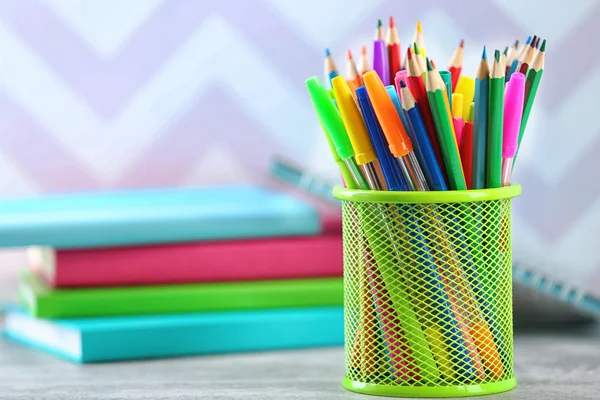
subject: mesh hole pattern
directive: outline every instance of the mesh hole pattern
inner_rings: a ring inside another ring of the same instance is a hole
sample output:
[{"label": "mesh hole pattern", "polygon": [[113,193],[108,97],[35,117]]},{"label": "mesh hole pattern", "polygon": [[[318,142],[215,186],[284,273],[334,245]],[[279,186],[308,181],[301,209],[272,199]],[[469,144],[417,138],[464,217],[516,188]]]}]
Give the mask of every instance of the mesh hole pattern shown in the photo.
[{"label": "mesh hole pattern", "polygon": [[510,198],[482,202],[431,204],[395,204],[342,201],[344,255],[345,353],[346,377],[352,381],[385,386],[458,386],[499,382],[513,377],[512,275],[511,260]]}]

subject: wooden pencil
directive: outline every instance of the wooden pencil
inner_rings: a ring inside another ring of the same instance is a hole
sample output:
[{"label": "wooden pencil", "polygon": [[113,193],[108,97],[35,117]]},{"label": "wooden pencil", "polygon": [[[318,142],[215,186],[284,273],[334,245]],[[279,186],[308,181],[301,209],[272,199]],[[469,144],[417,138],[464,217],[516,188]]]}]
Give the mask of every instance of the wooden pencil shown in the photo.
[{"label": "wooden pencil", "polygon": [[502,67],[500,51],[496,49],[494,57],[493,65],[490,78],[489,97],[488,124],[488,152],[487,169],[486,188],[501,188],[502,152],[503,118],[505,82],[505,75]]},{"label": "wooden pencil", "polygon": [[473,140],[472,151],[471,174],[467,179],[471,180],[470,187],[473,189],[484,189],[486,181],[487,155],[487,145],[489,89],[489,79],[490,71],[487,56],[486,47],[484,46],[480,63],[477,70],[475,82],[474,110],[473,125]]},{"label": "wooden pencil", "polygon": [[463,65],[464,57],[464,39],[461,39],[459,45],[455,50],[451,59],[448,70],[452,73],[452,89],[456,88],[462,69]]},{"label": "wooden pencil", "polygon": [[516,159],[531,111],[543,73],[545,60],[546,40],[543,40],[540,49],[533,62],[531,67],[528,71],[526,76],[525,95],[524,105],[518,141],[518,149],[513,161],[513,166]]},{"label": "wooden pencil", "polygon": [[389,26],[387,39],[388,55],[390,74],[391,81],[395,78],[396,74],[401,68],[401,51],[400,40],[395,23],[394,17],[390,16],[389,21]]}]

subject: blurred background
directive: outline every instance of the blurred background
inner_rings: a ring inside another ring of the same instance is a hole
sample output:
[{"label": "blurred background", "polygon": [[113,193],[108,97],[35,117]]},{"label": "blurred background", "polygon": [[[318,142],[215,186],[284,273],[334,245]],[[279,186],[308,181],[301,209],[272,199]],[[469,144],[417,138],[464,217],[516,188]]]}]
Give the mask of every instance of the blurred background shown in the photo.
[{"label": "blurred background", "polygon": [[[597,1],[521,0],[436,1],[362,0],[222,0],[214,2],[191,0],[0,0],[0,196],[35,196],[52,193],[129,188],[268,181],[269,159],[279,154],[337,184],[339,178],[305,89],[304,80],[313,75],[323,76],[324,47],[330,48],[342,73],[345,69],[345,53],[349,47],[357,57],[362,44],[370,44],[378,18],[396,17],[403,48],[412,40],[416,20],[422,21],[427,54],[444,67],[461,38],[466,40],[464,75],[473,76],[483,45],[501,49],[534,33],[547,40],[546,68],[513,178],[524,187],[522,196],[514,202],[514,260],[534,264],[571,285],[600,294],[600,248],[596,242],[600,229],[600,187],[595,181],[600,145],[598,119],[594,116],[600,84],[600,53],[592,51],[599,31],[600,5]],[[25,261],[19,250],[1,253],[0,292],[3,299],[12,297],[16,271]]]}]

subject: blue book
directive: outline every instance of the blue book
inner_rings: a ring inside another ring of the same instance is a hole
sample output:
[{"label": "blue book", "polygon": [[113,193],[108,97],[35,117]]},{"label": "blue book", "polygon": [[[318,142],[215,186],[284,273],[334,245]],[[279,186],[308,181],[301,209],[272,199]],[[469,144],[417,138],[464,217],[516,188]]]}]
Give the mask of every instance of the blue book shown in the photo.
[{"label": "blue book", "polygon": [[[582,287],[574,286],[554,277],[549,273],[540,268],[535,268],[516,261],[513,265],[513,281],[516,289],[520,287],[525,289],[534,296],[534,300],[533,304],[527,304],[528,308],[535,308],[534,313],[546,320],[551,319],[554,315],[555,319],[565,318],[565,315],[569,314],[573,317],[577,315],[583,316],[595,320],[600,320],[600,299],[592,293]],[[562,316],[558,313],[562,310]]]},{"label": "blue book", "polygon": [[310,204],[290,195],[248,185],[237,186],[185,187],[54,195],[36,198],[13,199],[0,201],[0,247],[21,247],[37,245],[66,248],[103,247],[163,243],[267,237],[313,235],[320,231],[319,214]]},{"label": "blue book", "polygon": [[308,348],[342,346],[344,341],[343,307],[337,307],[192,314],[47,320],[34,318],[19,308],[9,306],[5,313],[3,334],[6,338],[77,363],[86,363],[167,357]]}]

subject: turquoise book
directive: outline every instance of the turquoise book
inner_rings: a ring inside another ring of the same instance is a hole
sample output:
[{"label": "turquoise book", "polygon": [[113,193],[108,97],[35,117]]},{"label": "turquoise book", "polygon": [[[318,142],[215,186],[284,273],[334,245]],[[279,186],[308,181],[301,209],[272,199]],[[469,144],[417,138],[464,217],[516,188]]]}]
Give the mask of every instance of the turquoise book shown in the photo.
[{"label": "turquoise book", "polygon": [[50,246],[57,249],[123,246],[163,243],[208,241],[250,238],[314,235],[320,232],[320,222],[318,212],[309,204],[294,196],[253,185],[230,185],[222,186],[161,188],[51,195],[32,198],[7,199],[0,201],[0,247]]},{"label": "turquoise book", "polygon": [[344,339],[343,307],[266,310],[168,315],[64,319],[48,320],[31,317],[20,308],[11,306],[5,309],[3,335],[7,339],[76,363],[93,363],[155,358],[295,349],[342,346]]}]

